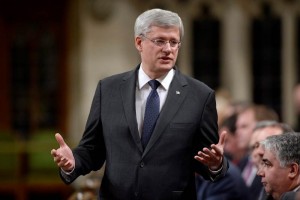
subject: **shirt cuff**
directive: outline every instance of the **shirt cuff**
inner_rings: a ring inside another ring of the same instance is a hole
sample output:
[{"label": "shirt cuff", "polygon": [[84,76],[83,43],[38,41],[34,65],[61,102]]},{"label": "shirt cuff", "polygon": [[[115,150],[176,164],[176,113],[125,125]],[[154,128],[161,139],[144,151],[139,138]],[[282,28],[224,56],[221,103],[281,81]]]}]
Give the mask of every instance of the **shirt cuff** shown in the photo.
[{"label": "shirt cuff", "polygon": [[75,169],[75,167],[69,172],[64,171],[62,168],[60,168],[63,173],[67,175],[71,175]]},{"label": "shirt cuff", "polygon": [[222,160],[221,164],[222,164],[220,168],[217,170],[212,170],[209,168],[210,173],[214,175],[217,175],[218,174],[222,171],[223,167],[223,159],[224,161],[223,157]]},{"label": "shirt cuff", "polygon": [[209,171],[214,175],[217,175],[218,174],[222,171],[223,167],[223,165],[221,165],[221,167],[217,170],[211,170],[209,167]]}]

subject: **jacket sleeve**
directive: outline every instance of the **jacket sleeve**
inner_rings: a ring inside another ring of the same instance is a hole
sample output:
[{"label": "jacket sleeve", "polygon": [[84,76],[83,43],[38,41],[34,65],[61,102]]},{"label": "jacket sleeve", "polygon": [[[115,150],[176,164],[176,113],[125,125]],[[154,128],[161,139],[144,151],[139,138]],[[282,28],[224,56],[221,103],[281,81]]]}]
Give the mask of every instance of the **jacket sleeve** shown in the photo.
[{"label": "jacket sleeve", "polygon": [[74,181],[77,177],[81,175],[85,175],[93,171],[100,169],[103,165],[105,161],[105,157],[106,153],[104,141],[102,131],[101,114],[101,82],[99,82],[94,96],[89,115],[86,125],[85,130],[81,139],[78,146],[73,150],[73,154],[75,159],[75,169],[71,174],[67,174],[61,171],[60,170],[60,175],[63,181],[68,184]]},{"label": "jacket sleeve", "polygon": [[[213,90],[211,90],[208,95],[204,106],[200,124],[199,127],[199,133],[197,134],[196,141],[198,145],[195,145],[196,149],[195,148],[195,152],[197,152],[201,150],[205,147],[209,148],[211,144],[217,144],[219,140],[218,124],[217,123],[218,119],[216,107],[215,94]],[[223,160],[221,170],[216,173],[213,172],[209,170],[207,166],[205,166],[196,160],[196,171],[197,173],[202,175],[202,177],[208,180],[215,181],[224,176],[225,176],[226,173],[228,169],[228,160],[223,155]]]}]

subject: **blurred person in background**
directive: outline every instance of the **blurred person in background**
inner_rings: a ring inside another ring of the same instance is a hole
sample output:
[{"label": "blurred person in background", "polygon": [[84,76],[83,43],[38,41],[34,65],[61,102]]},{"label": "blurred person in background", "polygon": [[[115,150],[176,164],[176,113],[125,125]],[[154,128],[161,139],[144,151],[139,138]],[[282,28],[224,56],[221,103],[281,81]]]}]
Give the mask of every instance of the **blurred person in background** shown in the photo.
[{"label": "blurred person in background", "polygon": [[242,159],[244,155],[243,151],[240,151],[237,144],[238,143],[236,133],[236,122],[238,114],[241,111],[250,105],[250,103],[245,101],[239,101],[235,102],[231,102],[226,105],[222,110],[223,114],[223,118],[219,122],[219,132],[226,131],[227,133],[226,139],[226,143],[224,147],[224,152],[229,159],[230,159],[232,163],[238,165],[238,162]]},{"label": "blurred person in background", "polygon": [[226,143],[224,147],[224,153],[227,157],[233,164],[237,165],[238,161],[243,157],[243,153],[241,151],[240,152],[237,144],[236,129],[236,124],[237,114],[235,113],[223,120],[219,127],[220,132],[225,131],[227,132]]},{"label": "blurred person in background", "polygon": [[274,121],[265,120],[257,123],[252,135],[249,146],[251,158],[253,162],[256,166],[258,168],[261,163],[264,151],[260,144],[260,142],[267,138],[269,136],[282,134],[288,132],[294,132],[294,131],[291,127],[291,126],[285,123]]},{"label": "blurred person in background", "polygon": [[240,150],[244,153],[244,157],[248,157],[248,150],[250,139],[257,122],[265,120],[271,120],[278,121],[279,117],[275,110],[272,109],[264,105],[259,105],[253,104],[248,106],[238,113],[236,124],[236,133],[238,142],[237,144]]},{"label": "blurred person in background", "polygon": [[239,161],[238,165],[242,173],[244,180],[250,191],[251,198],[256,200],[259,196],[261,191],[262,186],[260,182],[260,178],[256,174],[257,169],[251,159],[249,149],[249,145],[252,134],[257,122],[268,120],[278,121],[279,119],[278,114],[272,109],[264,105],[252,104],[245,108],[245,109],[238,113],[236,124],[237,145],[239,149],[243,154],[243,158]]}]

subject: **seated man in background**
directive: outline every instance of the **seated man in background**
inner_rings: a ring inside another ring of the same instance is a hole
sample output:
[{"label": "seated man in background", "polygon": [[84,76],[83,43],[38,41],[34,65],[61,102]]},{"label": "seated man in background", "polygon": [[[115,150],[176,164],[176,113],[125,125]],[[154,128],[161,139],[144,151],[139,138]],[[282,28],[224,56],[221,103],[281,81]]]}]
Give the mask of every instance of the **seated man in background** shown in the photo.
[{"label": "seated man in background", "polygon": [[236,124],[236,128],[237,146],[240,152],[243,152],[244,154],[243,158],[238,162],[238,166],[242,172],[242,176],[246,184],[250,191],[251,199],[256,200],[258,199],[263,187],[261,183],[261,179],[256,175],[257,171],[256,167],[252,161],[249,150],[249,144],[255,127],[258,122],[266,120],[278,121],[279,117],[275,110],[268,106],[264,105],[253,104],[248,106],[238,113]]},{"label": "seated man in background", "polygon": [[290,132],[294,132],[292,128],[287,124],[275,121],[264,120],[266,121],[257,122],[256,126],[253,131],[250,142],[249,146],[250,150],[250,154],[252,161],[256,166],[258,168],[261,163],[264,152],[264,150],[260,144],[260,142],[264,140],[268,137],[274,135],[278,135],[284,133]]},{"label": "seated man in background", "polygon": [[226,142],[224,148],[224,153],[225,155],[232,163],[233,164],[237,165],[239,160],[244,156],[243,152],[241,151],[239,151],[237,144],[238,143],[236,133],[236,129],[235,122],[236,124],[237,114],[235,113],[225,118],[219,126],[219,132],[222,132],[223,130],[227,132]]},{"label": "seated man in background", "polygon": [[300,133],[291,132],[289,133],[281,134],[279,135],[271,136],[261,142],[262,148],[264,149],[264,153],[261,164],[258,170],[257,174],[262,177],[262,181],[265,191],[270,195],[269,199],[280,200],[283,195],[287,192],[291,191],[296,192],[300,190]]},{"label": "seated man in background", "polygon": [[[250,158],[256,169],[255,172],[256,174],[258,169],[260,164],[261,164],[264,152],[263,148],[261,147],[260,142],[267,138],[268,137],[274,135],[278,135],[287,132],[293,132],[292,128],[287,124],[278,122],[276,121],[264,120],[266,121],[261,121],[257,123],[253,131],[253,133],[251,137],[249,146],[250,152]],[[263,200],[267,199],[267,195],[264,191],[264,189],[262,186],[260,193],[259,197],[258,195],[258,200]],[[261,180],[260,177],[257,177],[259,181],[259,184],[261,184]]]}]

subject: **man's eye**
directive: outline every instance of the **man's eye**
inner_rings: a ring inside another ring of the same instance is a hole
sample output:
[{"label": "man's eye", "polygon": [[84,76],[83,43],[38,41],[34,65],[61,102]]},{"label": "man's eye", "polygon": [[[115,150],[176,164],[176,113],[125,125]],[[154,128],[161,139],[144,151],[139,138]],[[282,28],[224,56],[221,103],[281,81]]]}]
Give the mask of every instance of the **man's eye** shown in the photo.
[{"label": "man's eye", "polygon": [[263,162],[262,164],[263,166],[268,168],[269,166],[270,168],[271,164],[267,162]]},{"label": "man's eye", "polygon": [[170,41],[171,46],[175,46],[179,43],[177,41]]},{"label": "man's eye", "polygon": [[165,43],[165,41],[163,40],[158,39],[154,41],[156,42],[156,43],[160,45],[164,45]]}]

